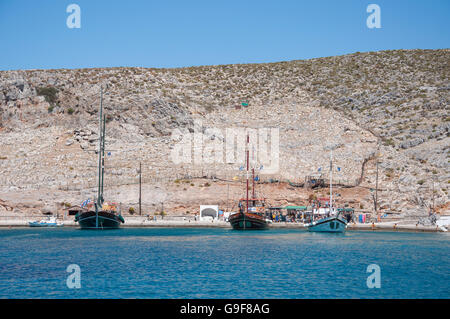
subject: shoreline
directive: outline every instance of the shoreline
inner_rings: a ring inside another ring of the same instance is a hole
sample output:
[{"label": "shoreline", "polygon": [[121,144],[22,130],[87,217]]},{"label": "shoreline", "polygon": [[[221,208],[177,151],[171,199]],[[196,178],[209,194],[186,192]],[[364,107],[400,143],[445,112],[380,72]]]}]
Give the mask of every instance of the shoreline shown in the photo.
[{"label": "shoreline", "polygon": [[[145,218],[128,217],[124,225],[123,223],[120,228],[231,228],[230,223],[223,221],[204,221],[170,220],[160,220],[156,221]],[[402,232],[445,232],[437,226],[428,226],[408,224],[400,225],[394,222],[387,222],[385,223],[375,223],[373,226],[371,223],[359,224],[348,224],[347,231],[379,231]],[[29,226],[30,220],[22,219],[13,220],[12,218],[8,220],[0,220],[0,229],[9,228],[33,228]],[[269,224],[269,229],[308,229],[301,223],[292,223],[280,222]],[[72,220],[63,220],[64,227],[68,227],[75,228],[79,227],[78,223]]]}]

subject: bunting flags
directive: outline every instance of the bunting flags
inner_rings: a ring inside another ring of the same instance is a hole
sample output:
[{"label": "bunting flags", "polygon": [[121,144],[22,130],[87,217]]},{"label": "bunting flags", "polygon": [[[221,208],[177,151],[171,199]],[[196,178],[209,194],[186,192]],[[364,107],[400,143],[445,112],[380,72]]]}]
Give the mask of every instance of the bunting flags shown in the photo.
[{"label": "bunting flags", "polygon": [[81,205],[82,208],[86,206],[90,201],[90,199],[88,199],[84,201],[83,202]]}]

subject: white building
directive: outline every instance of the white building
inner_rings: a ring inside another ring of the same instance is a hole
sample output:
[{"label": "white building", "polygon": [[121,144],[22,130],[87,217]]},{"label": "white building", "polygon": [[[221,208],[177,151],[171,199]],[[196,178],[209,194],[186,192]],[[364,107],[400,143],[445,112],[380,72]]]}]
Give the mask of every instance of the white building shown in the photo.
[{"label": "white building", "polygon": [[218,205],[201,205],[200,208],[200,221],[214,220],[218,220],[219,216],[219,212]]}]

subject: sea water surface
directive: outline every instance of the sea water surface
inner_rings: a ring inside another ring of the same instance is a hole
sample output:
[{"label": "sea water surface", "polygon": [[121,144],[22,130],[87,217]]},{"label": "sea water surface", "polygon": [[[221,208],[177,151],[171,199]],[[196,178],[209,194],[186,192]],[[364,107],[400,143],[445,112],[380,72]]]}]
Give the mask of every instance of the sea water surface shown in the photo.
[{"label": "sea water surface", "polygon": [[[445,233],[352,232],[341,234],[313,233],[302,230],[274,229],[263,231],[236,231],[218,228],[128,228],[104,231],[93,231],[70,228],[51,229],[0,229],[0,298],[450,298],[450,235]],[[80,265],[81,288],[69,289],[66,282],[69,275],[66,268],[72,264]],[[369,264],[377,264],[380,268],[381,288],[367,288],[367,278],[372,274],[367,272]]]}]

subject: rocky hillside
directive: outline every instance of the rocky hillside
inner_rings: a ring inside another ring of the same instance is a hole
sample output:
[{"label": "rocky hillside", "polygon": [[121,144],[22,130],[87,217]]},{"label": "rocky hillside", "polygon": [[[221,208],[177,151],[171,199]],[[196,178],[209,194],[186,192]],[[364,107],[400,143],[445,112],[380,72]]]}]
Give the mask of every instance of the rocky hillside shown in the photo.
[{"label": "rocky hillside", "polygon": [[[226,143],[226,128],[278,129],[279,135],[279,171],[269,174],[259,172],[266,196],[274,202],[303,202],[312,191],[298,189],[271,191],[270,181],[302,183],[307,175],[318,174],[318,167],[328,179],[329,147],[334,147],[335,164],[342,169],[335,175],[336,182],[358,195],[351,199],[340,197],[342,204],[349,203],[357,208],[373,209],[371,189],[375,187],[375,159],[379,161],[380,204],[383,211],[392,212],[404,217],[426,215],[431,204],[433,184],[435,201],[441,212],[448,210],[450,179],[449,170],[450,148],[449,130],[450,50],[439,50],[382,51],[308,60],[261,64],[210,66],[170,69],[124,68],[98,69],[1,71],[0,77],[0,212],[12,206],[19,211],[39,211],[61,202],[76,204],[95,194],[98,111],[101,85],[106,89],[103,102],[107,118],[107,147],[112,153],[107,157],[106,198],[135,206],[138,161],[142,162],[145,187],[144,204],[150,212],[163,202],[169,211],[196,210],[199,204],[215,202],[224,205],[227,187],[215,188],[203,179],[214,177],[229,181],[239,189],[240,163],[208,162],[174,163],[171,155],[178,142],[172,135],[177,129],[185,136],[195,131],[203,133],[203,145],[214,147],[216,142]],[[239,107],[244,100],[249,107]],[[201,184],[194,178],[203,178]]]}]

